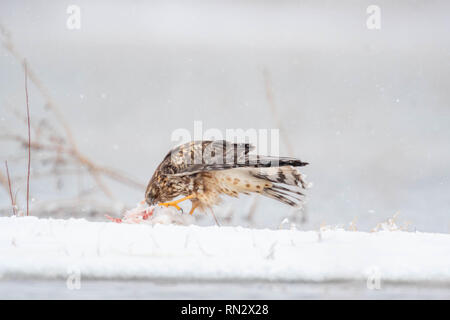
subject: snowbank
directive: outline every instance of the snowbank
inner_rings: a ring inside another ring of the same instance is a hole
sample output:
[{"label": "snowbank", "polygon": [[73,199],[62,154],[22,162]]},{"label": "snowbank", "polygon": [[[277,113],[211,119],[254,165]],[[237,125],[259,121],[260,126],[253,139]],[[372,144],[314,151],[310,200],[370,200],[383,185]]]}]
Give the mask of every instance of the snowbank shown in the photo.
[{"label": "snowbank", "polygon": [[258,230],[239,227],[212,227],[134,224],[104,222],[91,222],[81,219],[60,220],[29,217],[0,218],[0,278],[30,277],[47,278],[65,278],[74,270],[79,270],[82,278],[123,279],[228,280],[321,281],[366,279],[371,276],[379,276],[382,281],[427,281],[450,284],[450,235],[395,231],[385,231],[370,233],[335,230],[317,231],[277,230]]}]

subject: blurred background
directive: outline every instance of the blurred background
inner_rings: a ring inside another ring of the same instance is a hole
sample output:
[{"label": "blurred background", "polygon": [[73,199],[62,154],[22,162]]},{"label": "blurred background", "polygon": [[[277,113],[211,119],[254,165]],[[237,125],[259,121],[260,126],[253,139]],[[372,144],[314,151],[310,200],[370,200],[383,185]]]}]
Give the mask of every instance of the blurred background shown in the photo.
[{"label": "blurred background", "polygon": [[[450,232],[450,105],[450,26],[448,1],[203,1],[0,1],[1,40],[0,58],[0,215],[12,215],[12,210],[4,160],[8,161],[12,192],[20,210],[26,208],[27,137],[23,58],[27,59],[29,102],[32,127],[31,215],[56,217],[82,217],[93,220],[103,219],[104,213],[118,215],[143,199],[145,186],[159,163],[174,144],[170,134],[179,127],[193,131],[195,121],[202,121],[204,129],[280,129],[280,154],[298,157],[311,164],[302,170],[314,184],[307,194],[308,201],[303,211],[294,213],[289,207],[269,199],[245,197],[228,200],[215,212],[223,224],[277,228],[286,217],[300,229],[316,229],[323,224],[348,226],[352,221],[358,230],[371,230],[378,223],[398,214],[399,223],[413,231]],[[366,11],[371,4],[380,7],[380,29],[368,29],[366,21],[372,15]],[[71,4],[80,7],[80,29],[70,29],[67,24],[72,14],[66,11]],[[200,224],[214,225],[212,217],[197,214]]]}]

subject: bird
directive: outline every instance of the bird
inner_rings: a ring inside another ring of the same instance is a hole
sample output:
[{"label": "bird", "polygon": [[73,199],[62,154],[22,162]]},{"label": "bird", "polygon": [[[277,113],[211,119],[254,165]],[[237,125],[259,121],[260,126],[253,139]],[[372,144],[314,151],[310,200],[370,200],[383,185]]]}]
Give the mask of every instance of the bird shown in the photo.
[{"label": "bird", "polygon": [[[293,207],[301,207],[304,196],[303,189],[307,188],[304,175],[295,168],[310,164],[291,157],[280,157],[256,155],[249,153],[256,148],[251,143],[237,143],[224,140],[193,140],[178,146],[169,151],[155,171],[149,182],[145,192],[145,201],[149,206],[158,205],[182,210],[178,203],[189,200],[193,203],[189,214],[193,214],[196,209],[203,212],[222,202],[222,195],[238,198],[240,194],[249,194],[254,193],[271,198]],[[172,200],[181,196],[179,200]]]}]

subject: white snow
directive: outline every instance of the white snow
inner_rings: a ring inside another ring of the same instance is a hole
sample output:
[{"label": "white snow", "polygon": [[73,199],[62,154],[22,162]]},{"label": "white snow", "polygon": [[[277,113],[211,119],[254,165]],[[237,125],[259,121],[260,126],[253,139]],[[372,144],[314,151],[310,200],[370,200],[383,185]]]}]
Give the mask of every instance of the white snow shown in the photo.
[{"label": "white snow", "polygon": [[450,235],[399,231],[359,232],[328,228],[317,231],[251,229],[240,227],[202,227],[193,225],[133,224],[107,222],[90,222],[83,219],[58,220],[54,219],[39,219],[35,217],[0,217],[0,279],[31,277],[40,278],[65,278],[74,270],[79,270],[82,278],[99,279],[125,279],[228,280],[319,281],[348,280],[364,280],[378,274],[381,281],[404,282],[435,282],[446,285],[450,284]]}]

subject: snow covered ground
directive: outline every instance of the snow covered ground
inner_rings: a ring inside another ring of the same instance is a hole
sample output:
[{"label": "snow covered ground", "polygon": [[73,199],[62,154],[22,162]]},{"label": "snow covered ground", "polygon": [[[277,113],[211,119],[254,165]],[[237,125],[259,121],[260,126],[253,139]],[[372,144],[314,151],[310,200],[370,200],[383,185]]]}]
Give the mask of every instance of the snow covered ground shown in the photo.
[{"label": "snow covered ground", "polygon": [[242,281],[303,282],[362,281],[389,283],[418,283],[435,284],[446,287],[450,287],[450,235],[429,233],[396,231],[381,231],[370,233],[331,228],[313,231],[253,229],[236,227],[133,224],[107,222],[92,222],[81,219],[60,220],[56,219],[39,219],[35,217],[0,217],[0,282],[21,279],[65,279],[76,273],[83,279],[131,280],[135,279],[181,281]]}]

